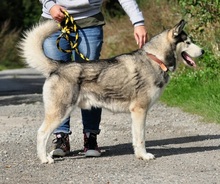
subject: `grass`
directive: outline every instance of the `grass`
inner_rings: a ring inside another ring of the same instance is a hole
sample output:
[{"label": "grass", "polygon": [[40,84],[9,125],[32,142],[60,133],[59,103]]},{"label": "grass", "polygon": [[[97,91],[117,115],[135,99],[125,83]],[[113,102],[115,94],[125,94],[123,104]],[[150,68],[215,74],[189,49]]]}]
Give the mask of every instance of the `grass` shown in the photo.
[{"label": "grass", "polygon": [[162,101],[171,106],[177,106],[181,108],[185,111],[192,113],[197,114],[203,117],[205,121],[220,123],[220,79],[220,72],[219,74],[220,66],[220,62],[219,58],[211,53],[212,52],[207,51],[205,55],[197,61],[198,68],[194,70],[185,67],[181,67],[176,73],[172,75],[172,79],[170,83],[166,89],[161,99]]},{"label": "grass", "polygon": [[180,76],[172,78],[161,99],[164,102],[170,106],[174,106],[179,107],[183,110],[187,112],[189,112],[193,114],[197,114],[203,117],[205,121],[220,123],[220,92],[219,94],[220,88],[220,82],[219,78],[212,80],[205,81],[201,80],[197,80],[196,81],[194,77],[188,77],[184,75],[180,75]]}]

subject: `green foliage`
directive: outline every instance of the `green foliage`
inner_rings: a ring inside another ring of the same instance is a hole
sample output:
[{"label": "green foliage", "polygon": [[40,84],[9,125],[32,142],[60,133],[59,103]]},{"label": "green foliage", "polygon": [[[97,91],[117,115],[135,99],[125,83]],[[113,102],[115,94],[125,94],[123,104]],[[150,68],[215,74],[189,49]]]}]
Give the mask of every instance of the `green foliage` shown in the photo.
[{"label": "green foliage", "polygon": [[0,62],[0,70],[15,68],[19,68],[24,66],[24,64],[20,59],[18,56],[17,52],[16,45],[17,42],[20,37],[21,30],[29,28],[35,23],[38,21],[41,13],[41,9],[42,5],[40,4],[38,0],[13,0],[9,1],[5,0],[1,0],[0,13],[0,43],[1,41],[0,49],[0,53],[1,57]]},{"label": "green foliage", "polygon": [[7,21],[0,27],[0,43],[1,41],[0,49],[0,53],[1,57],[0,62],[0,70],[6,69],[17,68],[24,66],[24,65],[19,59],[17,55],[16,43],[19,38],[20,32],[20,30],[12,29],[11,31],[9,24],[11,22]]},{"label": "green foliage", "polygon": [[183,110],[200,115],[208,121],[220,123],[220,80],[220,33],[220,2],[217,0],[178,0],[182,10],[182,14],[184,18],[188,21],[186,28],[188,33],[192,36],[197,44],[203,45],[202,47],[204,48],[206,53],[203,57],[198,59],[197,66],[198,66],[196,70],[188,69],[190,68],[183,67],[173,75],[170,83],[166,89],[162,97],[162,101],[163,101],[170,105],[175,106],[181,107]]},{"label": "green foliage", "polygon": [[10,26],[9,24],[10,29],[19,28],[25,28],[25,29],[29,27],[38,21],[41,13],[41,9],[42,5],[40,4],[38,0],[9,0],[11,1],[5,0],[1,0],[0,13],[0,23],[2,24],[6,21],[10,21]]},{"label": "green foliage", "polygon": [[196,16],[200,15],[200,19],[201,23],[215,22],[219,20],[220,12],[220,1],[218,0],[178,0],[180,5],[183,7],[183,12],[186,14],[190,14],[192,18],[193,17],[198,17]]},{"label": "green foliage", "polygon": [[196,80],[192,77],[193,75],[189,77],[184,76],[180,76],[176,78],[173,78],[168,86],[165,91],[162,97],[162,101],[163,101],[169,105],[173,106],[177,106],[182,108],[185,111],[202,116],[206,120],[212,122],[216,122],[220,123],[220,105],[219,103],[220,99],[220,95],[219,93],[220,89],[219,85],[220,81],[219,79],[213,80],[204,80],[207,82],[203,83],[204,79],[200,78],[202,80]]},{"label": "green foliage", "polygon": [[32,25],[39,21],[39,19],[41,15],[42,4],[40,4],[39,0],[22,0],[22,6],[24,18],[23,16],[23,28],[28,28]]},{"label": "green foliage", "polygon": [[187,30],[195,40],[198,43],[204,46],[212,53],[218,57],[220,57],[220,1],[218,0],[178,0],[179,4],[180,4],[183,16],[188,22]]},{"label": "green foliage", "polygon": [[0,20],[1,26],[5,21],[9,21],[11,22],[10,27],[13,28],[17,27],[21,24],[22,20],[22,11],[17,11],[20,10],[21,10],[20,2],[15,0],[11,1],[3,0],[1,0],[0,13]]}]

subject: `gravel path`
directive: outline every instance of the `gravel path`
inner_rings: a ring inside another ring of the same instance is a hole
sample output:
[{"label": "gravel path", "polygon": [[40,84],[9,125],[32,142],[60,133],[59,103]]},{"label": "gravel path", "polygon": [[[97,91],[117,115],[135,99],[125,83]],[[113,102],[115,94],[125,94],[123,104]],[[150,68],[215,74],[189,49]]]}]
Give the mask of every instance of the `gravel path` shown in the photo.
[{"label": "gravel path", "polygon": [[[177,108],[171,108],[158,102],[151,110],[147,118],[146,137],[146,144],[147,150],[155,155],[157,159],[147,162],[136,159],[133,154],[131,142],[131,124],[129,114],[116,114],[103,110],[101,129],[102,130],[98,138],[99,145],[103,153],[101,157],[97,158],[85,158],[82,153],[83,140],[81,119],[79,108],[72,113],[71,125],[73,133],[70,137],[71,141],[71,155],[64,158],[57,158],[55,164],[45,165],[41,165],[36,155],[36,133],[43,119],[43,106],[41,92],[41,88],[44,78],[34,71],[29,69],[25,70],[17,70],[0,72],[0,159],[0,183],[3,184],[46,184],[81,184],[94,183],[107,184],[124,183],[135,184],[139,183],[156,184],[169,184],[173,183],[194,184],[220,184],[220,125],[203,122],[201,118],[184,112]],[[48,152],[51,148],[51,142],[53,138],[51,135],[48,146]]]}]

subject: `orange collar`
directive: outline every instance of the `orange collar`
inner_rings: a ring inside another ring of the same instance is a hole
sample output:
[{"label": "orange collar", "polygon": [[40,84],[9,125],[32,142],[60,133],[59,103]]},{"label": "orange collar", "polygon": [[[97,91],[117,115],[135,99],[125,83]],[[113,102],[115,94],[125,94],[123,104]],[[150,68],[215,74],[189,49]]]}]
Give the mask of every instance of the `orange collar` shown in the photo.
[{"label": "orange collar", "polygon": [[153,60],[158,63],[163,71],[166,72],[168,71],[168,69],[164,63],[154,55],[150,53],[146,53],[147,55],[148,56]]}]

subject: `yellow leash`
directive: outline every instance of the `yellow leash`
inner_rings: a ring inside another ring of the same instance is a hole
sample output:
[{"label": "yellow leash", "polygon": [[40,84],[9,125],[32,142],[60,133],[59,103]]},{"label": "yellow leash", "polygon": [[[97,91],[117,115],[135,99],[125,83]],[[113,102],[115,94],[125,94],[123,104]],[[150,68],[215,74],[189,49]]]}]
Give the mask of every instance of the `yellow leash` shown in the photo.
[{"label": "yellow leash", "polygon": [[[83,54],[79,52],[78,47],[78,42],[79,36],[77,26],[75,22],[73,17],[69,15],[67,11],[61,11],[63,12],[65,16],[64,20],[60,23],[57,25],[59,26],[61,30],[61,34],[59,36],[56,41],[57,48],[61,51],[65,53],[69,53],[73,51],[71,50],[75,50],[76,53],[83,59],[87,61],[89,61],[89,59],[83,55]],[[61,48],[59,43],[61,38],[62,38],[66,39],[69,43],[71,48],[66,50]],[[70,33],[73,32],[75,33],[75,40],[73,41],[71,41],[70,37]]]}]

